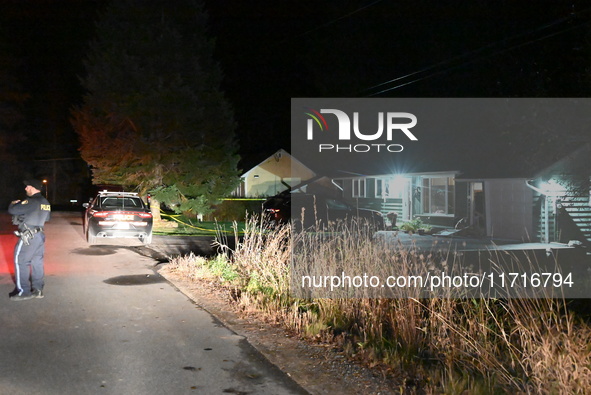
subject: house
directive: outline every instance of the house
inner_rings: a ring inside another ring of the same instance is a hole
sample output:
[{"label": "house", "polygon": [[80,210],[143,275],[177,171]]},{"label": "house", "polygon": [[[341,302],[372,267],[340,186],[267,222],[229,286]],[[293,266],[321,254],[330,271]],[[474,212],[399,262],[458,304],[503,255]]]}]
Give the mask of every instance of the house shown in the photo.
[{"label": "house", "polygon": [[437,231],[451,233],[466,229],[473,235],[525,242],[556,242],[567,243],[575,241],[591,247],[591,211],[590,202],[591,148],[585,146],[529,178],[523,175],[488,175],[481,177],[458,170],[414,173],[366,175],[334,178],[334,182],[340,186],[344,200],[358,207],[380,210],[384,216],[395,212],[397,225],[417,218]]},{"label": "house", "polygon": [[275,195],[290,188],[303,192],[329,194],[334,197],[338,197],[357,207],[378,210],[387,218],[395,218],[395,226],[418,218],[436,232],[441,231],[448,234],[461,231],[470,235],[523,242],[568,243],[575,240],[591,248],[591,169],[591,149],[587,144],[537,173],[527,176],[523,173],[487,172],[455,170],[407,173],[340,176],[332,177],[318,175],[284,150],[280,150],[244,174],[241,184],[233,196],[244,197],[265,197]]},{"label": "house", "polygon": [[532,192],[525,185],[525,179],[485,179],[477,178],[463,179],[460,170],[439,172],[410,173],[400,174],[387,174],[341,178],[335,180],[343,189],[343,199],[356,206],[380,210],[386,217],[390,213],[396,213],[397,225],[417,218],[435,229],[452,229],[470,227],[479,235],[483,235],[526,240],[531,232],[531,207],[522,203],[532,199]]},{"label": "house", "polygon": [[280,149],[257,165],[246,172],[241,176],[241,182],[239,186],[233,193],[233,197],[255,198],[273,196],[277,194],[316,176],[314,172],[284,150]]},{"label": "house", "polygon": [[397,225],[417,218],[435,230],[460,230],[469,228],[471,234],[499,239],[516,240],[525,242],[534,241],[558,241],[556,237],[546,238],[541,234],[544,224],[541,214],[536,214],[540,209],[540,192],[533,187],[527,177],[467,178],[459,170],[458,171],[436,172],[347,177],[335,180],[343,189],[343,199],[359,207],[377,209],[387,217],[389,213],[396,213]]}]

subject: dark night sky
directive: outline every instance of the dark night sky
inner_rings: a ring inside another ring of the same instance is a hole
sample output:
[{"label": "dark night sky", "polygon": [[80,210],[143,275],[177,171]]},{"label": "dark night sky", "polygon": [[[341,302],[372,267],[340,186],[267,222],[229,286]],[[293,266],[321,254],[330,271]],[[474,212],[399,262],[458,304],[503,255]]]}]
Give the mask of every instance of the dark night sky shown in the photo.
[{"label": "dark night sky", "polygon": [[571,1],[386,1],[268,1],[208,1],[213,32],[217,38],[219,59],[226,74],[225,89],[234,102],[239,123],[245,162],[251,165],[264,158],[275,149],[289,146],[289,104],[293,97],[589,97],[591,49],[590,21],[591,3]]},{"label": "dark night sky", "polygon": [[[591,3],[579,1],[497,1],[340,0],[336,1],[286,0],[277,1],[205,0],[210,17],[210,30],[217,43],[216,56],[225,75],[223,88],[234,107],[243,160],[242,167],[247,169],[280,148],[289,149],[291,97],[586,97],[589,91]],[[81,61],[97,7],[104,5],[104,0],[1,0],[0,14],[10,38],[23,62],[20,78],[32,95],[29,117],[32,125],[47,137],[57,130],[60,149],[43,155],[70,155],[76,152],[75,138],[67,121],[71,105],[79,101],[82,93],[76,79],[83,71]]]}]

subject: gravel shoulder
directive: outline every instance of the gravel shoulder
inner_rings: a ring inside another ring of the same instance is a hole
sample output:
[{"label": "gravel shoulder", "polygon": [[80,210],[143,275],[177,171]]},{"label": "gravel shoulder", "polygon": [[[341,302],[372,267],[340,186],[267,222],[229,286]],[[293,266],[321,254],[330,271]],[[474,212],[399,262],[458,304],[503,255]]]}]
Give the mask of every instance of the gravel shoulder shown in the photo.
[{"label": "gravel shoulder", "polygon": [[211,314],[231,330],[242,336],[272,363],[287,374],[311,394],[389,394],[400,393],[401,386],[383,377],[383,373],[376,369],[370,369],[362,366],[357,362],[346,359],[344,354],[329,344],[313,343],[296,338],[279,326],[264,322],[254,314],[247,314],[234,307],[232,299],[227,292],[206,281],[190,281],[169,270],[165,263],[158,267],[158,272],[195,303]]}]

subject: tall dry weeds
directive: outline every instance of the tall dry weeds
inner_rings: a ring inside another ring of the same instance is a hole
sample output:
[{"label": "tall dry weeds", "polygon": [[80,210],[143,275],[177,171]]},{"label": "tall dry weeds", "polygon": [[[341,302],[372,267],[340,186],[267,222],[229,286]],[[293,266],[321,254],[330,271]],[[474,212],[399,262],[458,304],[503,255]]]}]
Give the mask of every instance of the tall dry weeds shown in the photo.
[{"label": "tall dry weeds", "polygon": [[[344,230],[336,234],[292,234],[288,225],[268,233],[257,219],[250,219],[243,237],[228,257],[228,263],[240,276],[233,285],[239,284],[242,296],[240,302],[244,309],[256,310],[295,331],[301,336],[336,342],[352,356],[366,359],[370,364],[388,366],[393,371],[402,371],[418,386],[428,391],[454,393],[463,392],[586,393],[591,386],[591,330],[588,324],[578,320],[567,308],[563,300],[551,298],[526,299],[450,298],[446,297],[428,298],[412,289],[398,289],[388,298],[375,298],[369,293],[359,295],[351,289],[338,290],[329,298],[321,294],[294,298],[294,281],[302,272],[337,273],[344,270],[352,273],[372,269],[377,275],[423,273],[428,270],[448,269],[454,265],[454,252],[423,252],[399,245],[386,245],[359,234]],[[189,257],[194,263],[195,273],[186,276],[201,276],[206,265],[199,257]],[[169,264],[185,272],[192,272],[186,259],[176,259]]]}]

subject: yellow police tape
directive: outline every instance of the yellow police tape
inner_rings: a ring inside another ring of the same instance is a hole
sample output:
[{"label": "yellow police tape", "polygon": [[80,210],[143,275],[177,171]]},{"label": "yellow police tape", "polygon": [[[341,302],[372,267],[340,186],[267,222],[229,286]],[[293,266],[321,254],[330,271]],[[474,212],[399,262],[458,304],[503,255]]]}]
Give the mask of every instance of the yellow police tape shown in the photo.
[{"label": "yellow police tape", "polygon": [[225,198],[220,200],[225,201],[260,201],[262,202],[266,200],[267,199],[255,198]]},{"label": "yellow police tape", "polygon": [[[217,232],[230,233],[234,233],[234,230],[226,231],[228,230],[216,229],[218,230],[208,229],[192,225],[182,221],[175,217],[180,217],[180,215],[172,215],[160,213],[162,217],[167,217],[179,223],[191,228],[208,232],[212,232],[219,233]],[[224,198],[223,201],[265,201],[265,199],[259,198]]]},{"label": "yellow police tape", "polygon": [[233,233],[233,231],[228,231],[220,229],[215,230],[213,229],[208,229],[200,227],[195,226],[191,224],[184,222],[177,218],[175,217],[180,217],[180,215],[173,215],[165,214],[161,213],[161,216],[170,218],[175,221],[188,227],[199,230],[218,233],[219,232],[229,233]]}]

